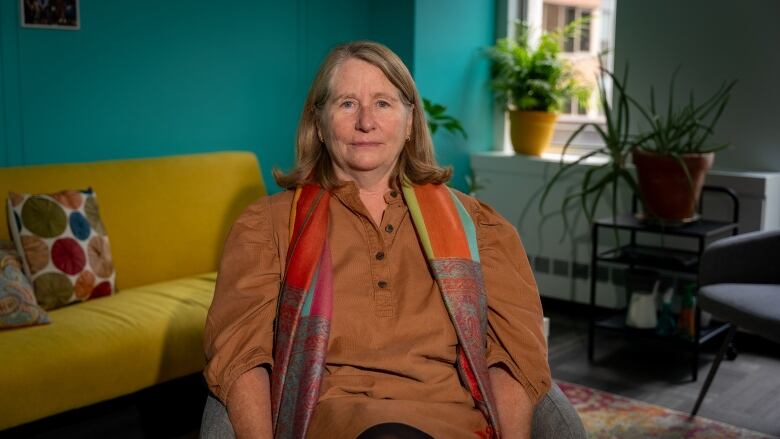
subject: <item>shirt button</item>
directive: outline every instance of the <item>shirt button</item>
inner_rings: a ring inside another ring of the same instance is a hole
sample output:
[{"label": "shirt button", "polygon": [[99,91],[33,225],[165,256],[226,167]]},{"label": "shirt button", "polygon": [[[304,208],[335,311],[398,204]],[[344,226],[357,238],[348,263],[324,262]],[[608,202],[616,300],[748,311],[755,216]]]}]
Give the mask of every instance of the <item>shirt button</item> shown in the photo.
[{"label": "shirt button", "polygon": [[394,229],[394,227],[390,224],[388,224],[387,226],[386,224],[385,231],[388,233],[392,233]]},{"label": "shirt button", "polygon": [[379,281],[378,283],[378,287],[383,289],[387,287],[387,282],[385,281]]},{"label": "shirt button", "polygon": [[375,254],[375,258],[378,260],[383,260],[385,256],[384,252],[380,251]]}]

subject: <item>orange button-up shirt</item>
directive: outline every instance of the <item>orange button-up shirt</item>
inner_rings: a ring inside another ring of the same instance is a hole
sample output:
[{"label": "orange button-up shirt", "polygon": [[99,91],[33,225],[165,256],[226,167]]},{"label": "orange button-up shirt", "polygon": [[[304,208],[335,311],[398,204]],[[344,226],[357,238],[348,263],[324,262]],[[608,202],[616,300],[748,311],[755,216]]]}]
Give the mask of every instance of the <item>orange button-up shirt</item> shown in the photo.
[{"label": "orange button-up shirt", "polygon": [[[461,383],[455,366],[457,338],[438,287],[428,267],[407,208],[400,193],[389,190],[385,195],[386,207],[381,223],[376,225],[360,200],[357,187],[351,183],[334,190],[330,202],[329,238],[334,276],[334,299],[332,323],[319,399],[309,429],[308,437],[353,438],[368,427],[385,422],[407,423],[435,437],[459,438],[473,437],[488,424]],[[272,367],[273,322],[286,259],[292,191],[263,198],[250,206],[234,224],[224,248],[214,299],[206,322],[205,345],[208,362],[204,373],[212,391],[224,401],[234,380],[248,370],[264,363]],[[528,261],[515,229],[491,208],[469,197],[458,194],[475,223],[488,304],[487,365],[503,364],[535,403],[549,388],[551,382],[545,341],[542,333],[540,300]]]}]

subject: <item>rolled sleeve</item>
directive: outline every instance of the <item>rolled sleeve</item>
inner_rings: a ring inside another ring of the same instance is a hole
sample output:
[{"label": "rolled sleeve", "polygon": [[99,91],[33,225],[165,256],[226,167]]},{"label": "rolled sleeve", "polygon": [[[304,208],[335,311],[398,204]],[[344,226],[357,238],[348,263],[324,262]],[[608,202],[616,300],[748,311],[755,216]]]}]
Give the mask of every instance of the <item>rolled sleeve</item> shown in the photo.
[{"label": "rolled sleeve", "polygon": [[488,305],[487,360],[488,367],[502,364],[512,376],[526,391],[530,400],[535,404],[549,390],[551,383],[546,341],[543,334],[543,317],[540,298],[530,265],[516,229],[489,206],[473,201],[472,215],[475,219],[478,243]]},{"label": "rolled sleeve", "polygon": [[273,329],[282,270],[278,238],[275,234],[268,196],[249,206],[234,224],[225,243],[216,284],[214,298],[208,313],[204,335],[204,346],[207,362],[204,372],[205,378],[211,391],[225,404],[232,385],[238,377],[252,368],[262,365],[273,366]]}]

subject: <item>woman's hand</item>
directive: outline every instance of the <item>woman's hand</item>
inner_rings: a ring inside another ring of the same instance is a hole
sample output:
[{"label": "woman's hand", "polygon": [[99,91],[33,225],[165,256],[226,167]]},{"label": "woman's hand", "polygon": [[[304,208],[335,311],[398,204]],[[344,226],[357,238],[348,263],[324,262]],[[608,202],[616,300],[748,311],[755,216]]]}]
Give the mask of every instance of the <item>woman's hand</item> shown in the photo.
[{"label": "woman's hand", "polygon": [[498,365],[489,368],[490,383],[496,405],[502,438],[507,439],[521,438],[525,439],[530,438],[533,407],[524,388],[503,368]]},{"label": "woman's hand", "polygon": [[242,374],[231,386],[227,400],[228,415],[237,438],[268,439],[273,438],[270,396],[270,383],[268,371],[262,367],[256,367]]}]

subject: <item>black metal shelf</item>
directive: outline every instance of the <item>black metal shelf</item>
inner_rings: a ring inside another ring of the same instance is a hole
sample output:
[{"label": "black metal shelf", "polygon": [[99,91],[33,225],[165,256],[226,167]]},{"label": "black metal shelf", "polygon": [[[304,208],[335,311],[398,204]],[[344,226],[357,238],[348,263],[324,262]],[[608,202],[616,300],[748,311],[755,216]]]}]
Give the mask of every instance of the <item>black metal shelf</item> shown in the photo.
[{"label": "black metal shelf", "polygon": [[[610,331],[618,332],[630,337],[637,337],[666,340],[667,341],[684,345],[689,345],[695,342],[695,340],[685,338],[677,334],[671,335],[661,335],[657,333],[655,329],[640,329],[631,327],[625,324],[626,315],[625,311],[623,311],[604,318],[595,320],[594,324],[597,328]],[[717,323],[713,322],[705,327],[700,327],[698,342],[699,346],[713,337],[728,329],[729,323]]]},{"label": "black metal shelf", "polygon": [[[637,214],[637,200],[635,196],[632,205],[632,212],[593,221],[591,237],[590,314],[588,340],[588,359],[593,362],[595,354],[595,333],[597,329],[620,333],[628,337],[649,337],[687,346],[692,352],[691,372],[693,380],[697,380],[699,347],[703,343],[727,329],[729,324],[717,325],[703,328],[700,324],[701,312],[697,306],[695,312],[695,331],[691,340],[675,336],[659,336],[653,329],[643,330],[625,326],[625,310],[603,318],[597,317],[596,298],[597,275],[599,263],[615,264],[625,266],[631,269],[640,267],[661,271],[668,271],[686,276],[697,276],[700,258],[705,246],[716,238],[737,234],[739,219],[739,203],[735,193],[727,188],[705,186],[704,191],[728,195],[732,202],[732,221],[728,222],[702,219],[685,224],[668,225],[643,221]],[[696,252],[673,247],[637,244],[637,234],[673,236],[697,241]],[[626,231],[630,233],[629,243],[598,252],[600,229],[606,229]],[[698,211],[700,215],[702,211],[701,197]]]},{"label": "black metal shelf", "polygon": [[702,237],[708,237],[725,234],[734,231],[738,226],[736,222],[728,222],[703,219],[687,224],[680,226],[663,226],[658,224],[646,223],[637,218],[636,214],[625,213],[616,216],[615,218],[609,217],[596,220],[595,223],[600,226],[614,228],[622,230],[636,231],[674,236],[685,236],[697,238]]},{"label": "black metal shelf", "polygon": [[699,256],[697,252],[678,249],[667,248],[644,245],[632,244],[628,244],[620,247],[598,253],[597,260],[600,261],[617,264],[626,264],[645,267],[679,271],[691,273],[696,273],[698,268]]}]

